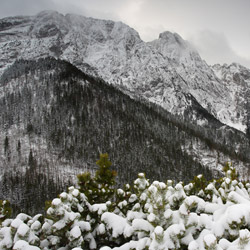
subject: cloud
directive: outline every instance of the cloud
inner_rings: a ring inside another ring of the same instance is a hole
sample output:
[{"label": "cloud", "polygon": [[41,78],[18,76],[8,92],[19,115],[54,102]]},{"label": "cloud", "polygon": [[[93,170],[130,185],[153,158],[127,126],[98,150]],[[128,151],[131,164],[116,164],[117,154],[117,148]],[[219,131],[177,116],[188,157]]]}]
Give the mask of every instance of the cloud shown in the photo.
[{"label": "cloud", "polygon": [[0,17],[3,17],[17,15],[33,15],[45,9],[56,9],[57,7],[52,0],[41,0],[37,1],[31,0],[1,0]]},{"label": "cloud", "polygon": [[144,0],[127,0],[122,3],[117,10],[117,12],[121,20],[129,20],[130,24],[132,25],[136,23],[137,23],[138,14],[140,13],[143,8],[142,7]]},{"label": "cloud", "polygon": [[221,64],[226,63],[230,64],[234,62],[240,63],[241,64],[249,68],[250,68],[250,60],[239,55],[234,51],[229,42],[226,36],[222,33],[217,32],[209,30],[203,30],[192,35],[188,38],[189,42],[197,49],[200,54],[202,58],[206,60],[208,64],[214,64],[219,63]]},{"label": "cloud", "polygon": [[116,11],[120,10],[123,3],[130,0],[121,1],[117,0],[107,0],[103,1],[97,0],[40,0],[1,0],[0,17],[1,18],[9,16],[22,15],[34,15],[44,10],[55,10],[59,12],[64,14],[68,13],[72,13],[104,19],[109,19],[117,21],[120,19]]},{"label": "cloud", "polygon": [[146,42],[152,41],[156,39],[158,39],[160,33],[167,30],[163,25],[156,25],[152,26],[148,25],[141,25],[137,24],[133,26],[134,29],[138,31],[141,38]]}]

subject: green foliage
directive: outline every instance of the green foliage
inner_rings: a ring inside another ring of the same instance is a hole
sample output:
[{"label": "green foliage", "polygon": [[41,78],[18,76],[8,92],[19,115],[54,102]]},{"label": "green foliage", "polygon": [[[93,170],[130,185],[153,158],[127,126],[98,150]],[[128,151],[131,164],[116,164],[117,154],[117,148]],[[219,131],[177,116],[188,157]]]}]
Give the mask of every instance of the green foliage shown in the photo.
[{"label": "green foliage", "polygon": [[90,172],[85,172],[85,173],[77,175],[78,180],[79,190],[86,195],[89,201],[93,201],[94,193],[95,193],[97,189],[96,182],[95,182],[93,177],[92,177]]},{"label": "green foliage", "polygon": [[195,176],[192,182],[191,181],[192,185],[191,193],[195,195],[196,194],[200,193],[200,192],[205,190],[205,186],[206,187],[208,182],[203,175],[197,175],[199,176]]},{"label": "green foliage", "polygon": [[224,172],[226,177],[231,178],[233,180],[237,180],[239,176],[237,172],[236,171],[236,167],[235,169],[232,165],[232,162],[231,164],[228,162],[226,162],[225,167],[224,165],[223,172]]},{"label": "green foliage", "polygon": [[108,158],[108,154],[106,153],[104,154],[100,154],[100,158],[96,163],[99,167],[99,168],[96,172],[94,177],[93,178],[89,172],[77,175],[79,188],[81,192],[85,193],[90,203],[101,203],[105,202],[109,200],[113,200],[115,192],[115,188],[114,188],[116,181],[115,183],[116,172],[111,170],[110,168],[112,164],[109,160]]},{"label": "green foliage", "polygon": [[[208,190],[207,187],[209,183],[212,183],[213,184],[215,189],[218,189],[225,180],[225,178],[229,178],[231,181],[236,180],[238,180],[239,175],[238,174],[235,167],[234,169],[232,166],[233,165],[228,162],[226,162],[224,168],[223,167],[224,176],[215,180],[216,179],[208,180],[202,175],[195,176],[193,180],[190,182],[189,189],[186,191],[190,194],[197,195],[201,197],[204,197],[204,195],[207,195],[207,199],[210,199],[213,192],[212,190]],[[223,197],[224,202],[225,201],[225,197]]]},{"label": "green foliage", "polygon": [[45,210],[46,212],[51,205],[52,201],[51,200],[47,200],[46,202],[45,200]]},{"label": "green foliage", "polygon": [[223,167],[223,172],[226,173],[230,168],[231,167],[229,162],[226,162],[224,168]]},{"label": "green foliage", "polygon": [[237,169],[232,166],[232,163],[226,162],[224,167],[223,170],[225,177],[220,178],[216,180],[215,179],[215,184],[217,188],[224,182],[225,178],[229,178],[231,181],[236,180],[238,180],[239,176],[236,170]]},{"label": "green foliage", "polygon": [[0,200],[0,226],[1,224],[5,219],[10,217],[11,215],[11,211],[10,202],[7,200]]},{"label": "green foliage", "polygon": [[95,163],[99,166],[99,170],[96,171],[95,178],[96,182],[104,187],[107,185],[109,186],[113,186],[115,183],[115,179],[116,173],[115,171],[111,171],[110,168],[112,164],[109,160],[108,158],[108,154],[106,153],[100,155],[100,159]]}]

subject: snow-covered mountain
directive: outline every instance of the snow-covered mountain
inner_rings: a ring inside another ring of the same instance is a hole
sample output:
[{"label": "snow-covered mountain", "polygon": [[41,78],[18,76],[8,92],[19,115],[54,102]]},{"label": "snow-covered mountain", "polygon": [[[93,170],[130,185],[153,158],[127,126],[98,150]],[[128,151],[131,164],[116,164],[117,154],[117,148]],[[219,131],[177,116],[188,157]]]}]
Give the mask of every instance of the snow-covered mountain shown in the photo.
[{"label": "snow-covered mountain", "polygon": [[[174,114],[187,115],[202,125],[210,122],[206,119],[196,120],[199,115],[193,106],[194,101],[200,105],[221,122],[243,131],[247,128],[246,86],[249,86],[249,81],[237,82],[241,77],[234,77],[230,84],[221,76],[219,66],[210,67],[200,57],[197,51],[177,34],[169,32],[164,32],[160,34],[158,39],[147,43],[141,40],[139,34],[133,29],[123,23],[106,20],[101,20],[70,14],[64,15],[51,11],[44,11],[35,16],[27,17],[23,16],[0,19],[0,74],[18,58],[33,59],[50,56],[66,60],[70,62],[85,72],[102,78],[106,81],[117,86],[124,91],[134,96],[139,96],[160,105]],[[250,72],[246,68],[243,72]]]}]

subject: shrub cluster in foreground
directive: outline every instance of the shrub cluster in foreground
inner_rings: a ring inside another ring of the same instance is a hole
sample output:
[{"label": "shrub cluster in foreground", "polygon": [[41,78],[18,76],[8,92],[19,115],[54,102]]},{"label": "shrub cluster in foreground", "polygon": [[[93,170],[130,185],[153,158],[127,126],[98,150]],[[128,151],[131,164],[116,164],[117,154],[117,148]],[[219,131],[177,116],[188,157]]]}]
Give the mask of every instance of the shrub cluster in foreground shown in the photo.
[{"label": "shrub cluster in foreground", "polygon": [[14,219],[5,219],[2,223],[0,229],[0,249],[29,250],[61,250],[100,249],[104,250],[117,249],[123,250],[134,249],[138,250],[149,249],[156,250],[179,249],[198,250],[202,249],[217,250],[250,249],[250,184],[238,181],[234,169],[226,168],[226,177],[208,182],[200,175],[187,185],[180,183],[175,184],[170,179],[165,183],[157,181],[151,183],[142,172],[134,182],[133,186],[125,185],[124,189],[118,189],[114,188],[115,173],[110,170],[110,163],[106,154],[97,162],[100,167],[93,178],[90,174],[83,174],[78,176],[79,188],[70,187],[67,192],[61,193],[58,198],[54,199],[49,206],[45,217],[39,214],[33,217],[25,214],[20,214]]}]

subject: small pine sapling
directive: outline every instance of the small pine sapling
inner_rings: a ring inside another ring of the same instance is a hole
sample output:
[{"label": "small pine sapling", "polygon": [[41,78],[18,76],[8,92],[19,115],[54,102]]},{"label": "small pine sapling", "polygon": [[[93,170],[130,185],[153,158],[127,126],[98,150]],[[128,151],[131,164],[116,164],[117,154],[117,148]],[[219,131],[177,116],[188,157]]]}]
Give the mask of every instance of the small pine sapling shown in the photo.
[{"label": "small pine sapling", "polygon": [[114,188],[116,181],[115,183],[116,172],[111,170],[110,168],[112,164],[109,160],[108,158],[108,154],[106,153],[100,155],[100,159],[95,163],[99,166],[99,168],[96,172],[94,177],[93,178],[89,172],[77,175],[78,180],[79,190],[86,195],[90,204],[100,203],[104,203],[107,201],[112,201],[114,198],[115,191],[116,189]]}]

